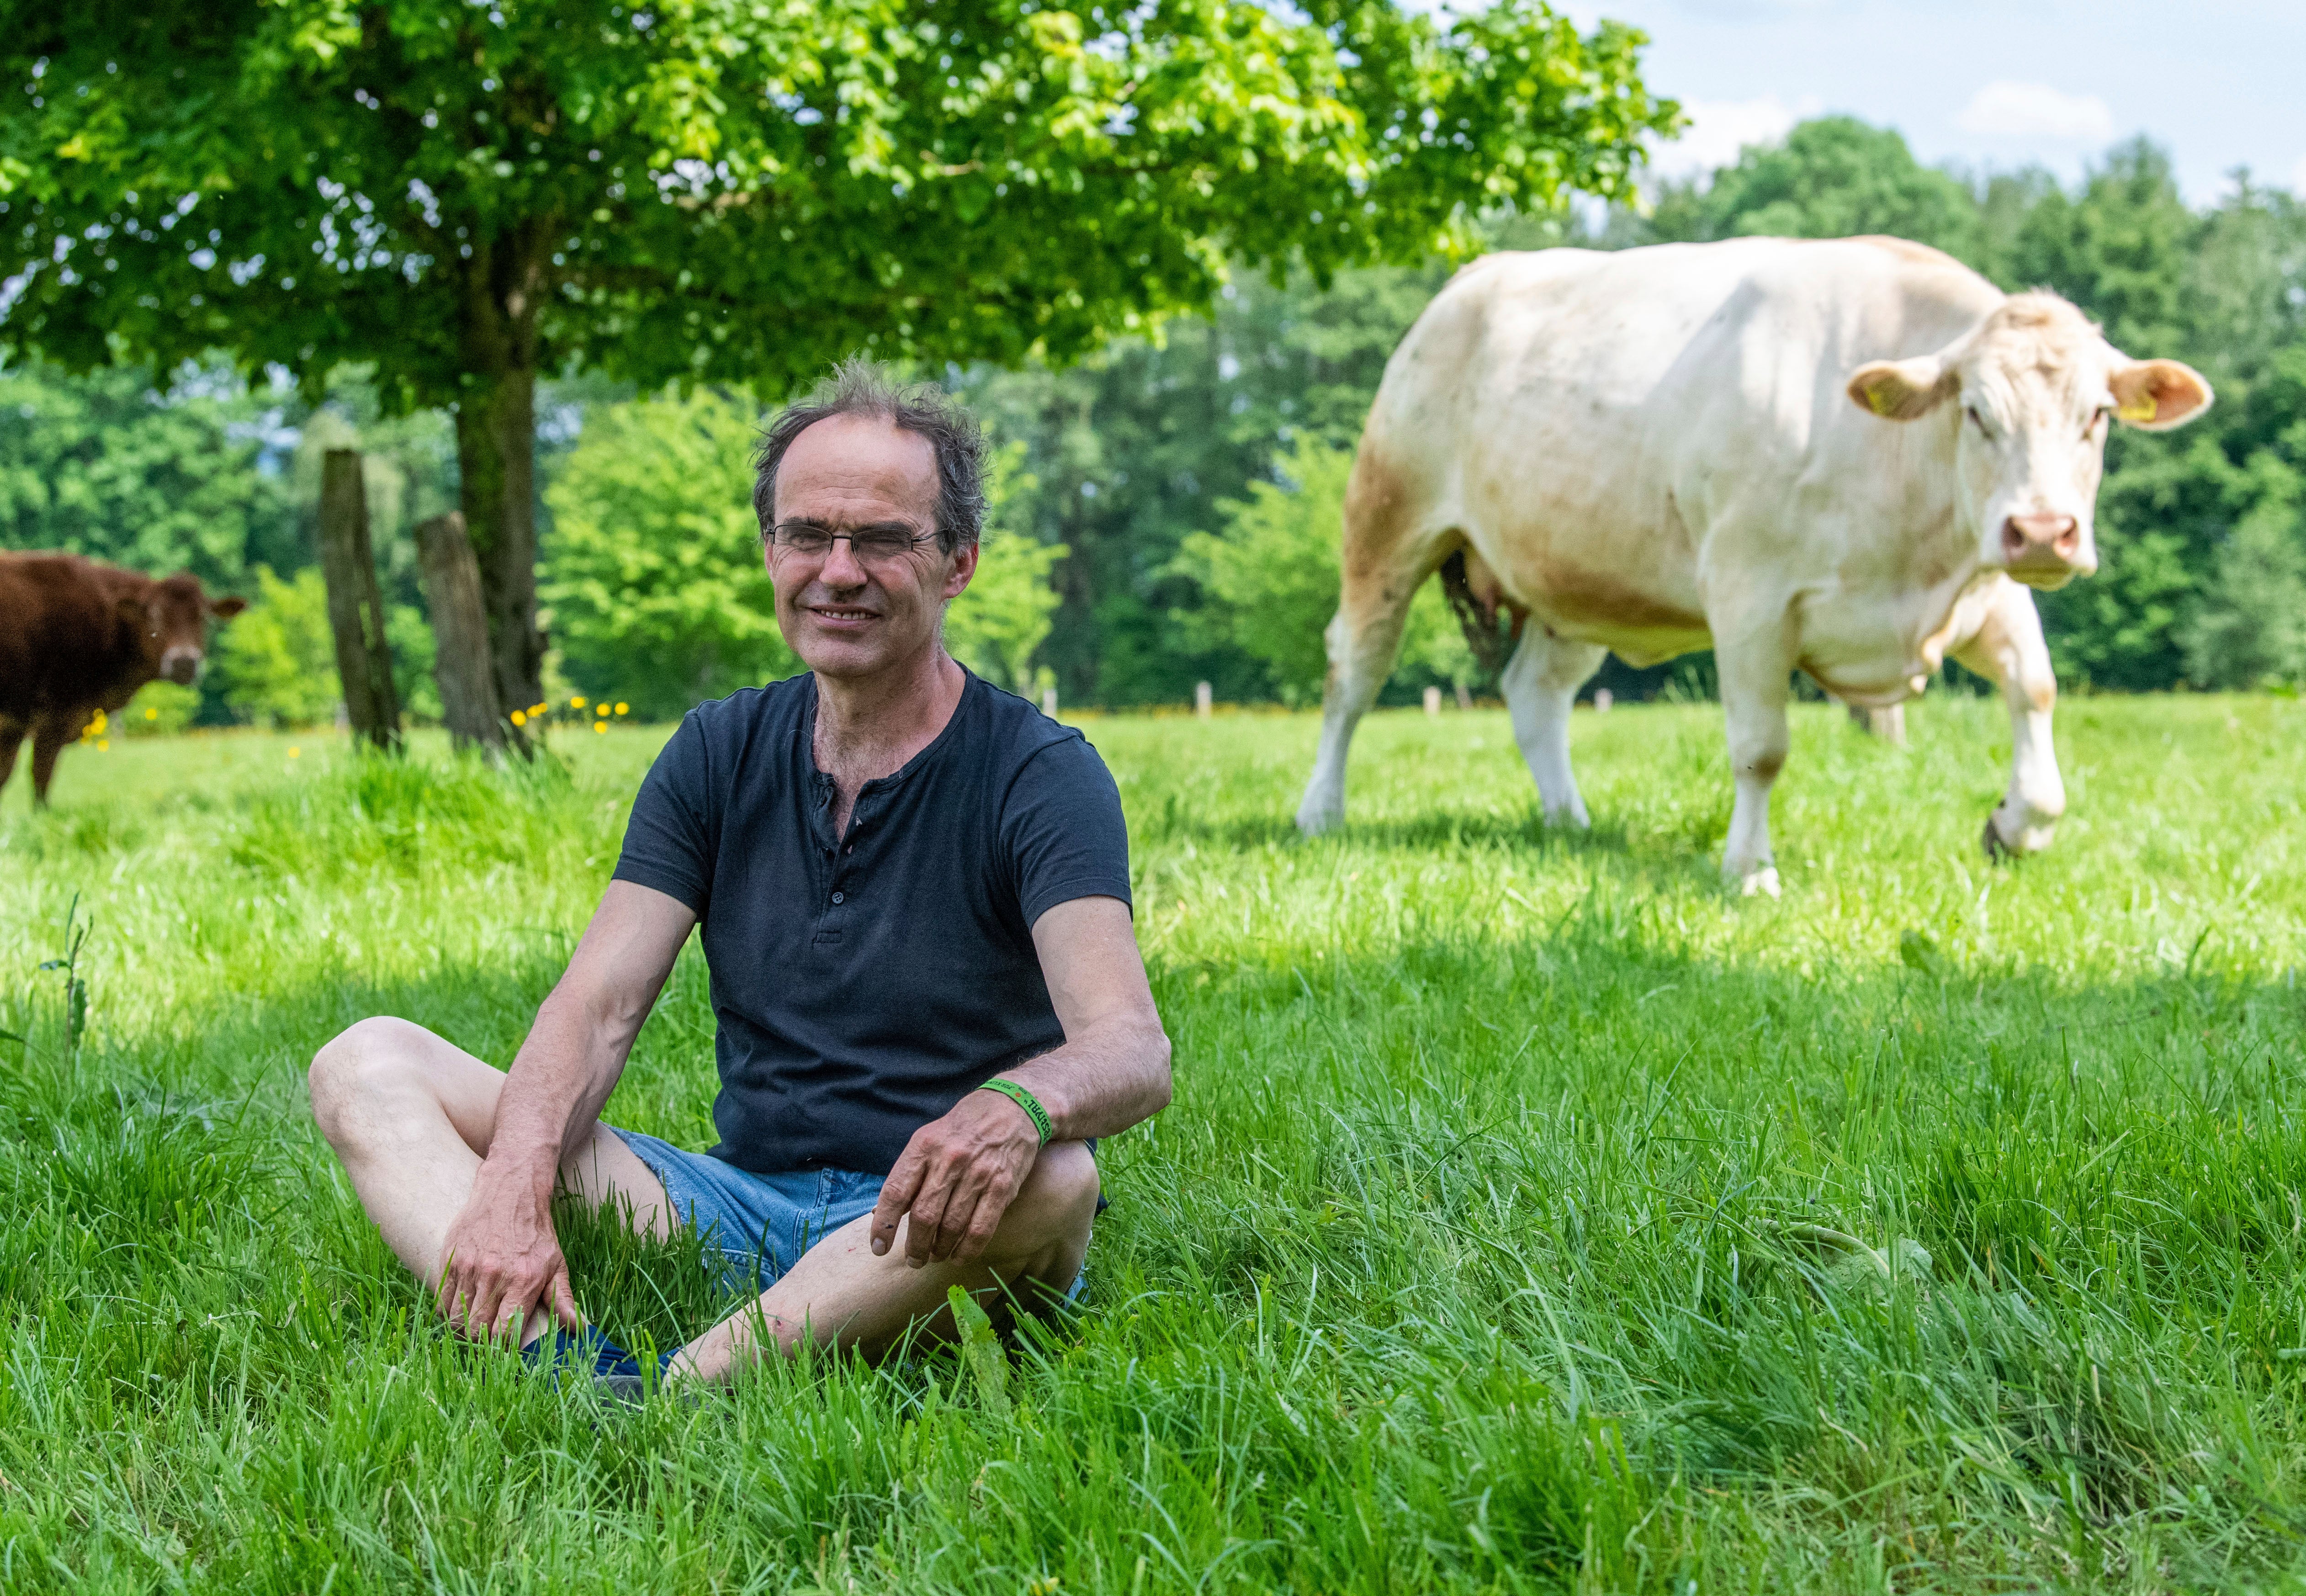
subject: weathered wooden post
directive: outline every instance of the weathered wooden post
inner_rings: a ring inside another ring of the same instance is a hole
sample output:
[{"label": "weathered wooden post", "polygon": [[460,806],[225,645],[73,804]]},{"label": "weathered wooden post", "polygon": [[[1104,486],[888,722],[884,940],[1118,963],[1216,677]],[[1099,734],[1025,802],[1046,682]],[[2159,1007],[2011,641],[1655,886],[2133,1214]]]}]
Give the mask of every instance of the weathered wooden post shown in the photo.
[{"label": "weathered wooden post", "polygon": [[1597,713],[1607,713],[1613,708],[1614,696],[1610,689],[1604,687],[1596,690],[1593,698],[1593,707]]},{"label": "weathered wooden post", "polygon": [[402,744],[401,722],[386,630],[386,616],[373,559],[361,456],[355,449],[331,449],[324,455],[318,529],[320,559],[327,589],[328,608],[348,723],[354,733],[382,750],[397,750]]},{"label": "weathered wooden post", "polygon": [[1423,691],[1423,704],[1424,713],[1430,716],[1439,716],[1441,706],[1441,691],[1438,686],[1428,686]]},{"label": "weathered wooden post", "polygon": [[444,721],[457,748],[480,747],[495,758],[506,748],[505,719],[495,685],[477,562],[461,512],[451,512],[421,523],[415,530],[421,575],[436,639],[436,679],[441,697]]},{"label": "weathered wooden post", "polygon": [[1204,720],[1210,719],[1213,712],[1212,695],[1212,684],[1205,680],[1196,683],[1195,695],[1195,713],[1198,718]]},{"label": "weathered wooden post", "polygon": [[1053,685],[1043,687],[1041,697],[1041,710],[1046,716],[1054,720],[1058,716],[1058,696],[1057,690]]}]

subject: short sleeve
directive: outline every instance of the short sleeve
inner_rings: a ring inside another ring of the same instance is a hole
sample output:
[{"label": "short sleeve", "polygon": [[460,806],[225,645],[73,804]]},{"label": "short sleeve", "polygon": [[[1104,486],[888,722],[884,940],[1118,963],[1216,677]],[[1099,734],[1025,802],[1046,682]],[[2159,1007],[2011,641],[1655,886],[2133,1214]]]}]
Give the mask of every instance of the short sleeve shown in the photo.
[{"label": "short sleeve", "polygon": [[689,907],[702,920],[708,909],[717,842],[717,828],[712,824],[710,764],[699,717],[692,711],[660,753],[636,797],[613,879],[630,882],[666,893]]},{"label": "short sleeve", "polygon": [[1021,766],[1003,807],[1000,839],[1012,866],[1024,922],[1029,928],[1050,907],[1081,897],[1106,896],[1131,902],[1126,825],[1115,782],[1094,747],[1075,734],[1038,750]]}]

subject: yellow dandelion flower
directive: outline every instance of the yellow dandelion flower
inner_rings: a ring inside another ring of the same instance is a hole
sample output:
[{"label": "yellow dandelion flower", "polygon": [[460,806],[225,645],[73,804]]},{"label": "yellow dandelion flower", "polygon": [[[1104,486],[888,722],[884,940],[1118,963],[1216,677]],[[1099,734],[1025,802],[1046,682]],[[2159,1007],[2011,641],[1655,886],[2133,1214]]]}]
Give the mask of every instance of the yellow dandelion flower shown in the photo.
[{"label": "yellow dandelion flower", "polygon": [[569,703],[570,707],[576,709],[584,709],[586,705],[587,700],[583,695],[571,696]]},{"label": "yellow dandelion flower", "polygon": [[145,719],[149,721],[158,721],[159,712],[156,706],[148,706],[145,714]]},{"label": "yellow dandelion flower", "polygon": [[614,706],[614,713],[619,716],[626,716],[628,713],[628,703],[619,701]]},{"label": "yellow dandelion flower", "polygon": [[607,721],[595,721],[594,728],[596,734],[605,734],[608,729]]},{"label": "yellow dandelion flower", "polygon": [[108,751],[109,746],[108,739],[99,739],[97,746],[99,752]]},{"label": "yellow dandelion flower", "polygon": [[517,728],[524,726],[528,716],[522,711],[517,709],[511,712],[509,718],[513,725]]},{"label": "yellow dandelion flower", "polygon": [[301,750],[300,747],[291,746],[287,751],[287,756],[291,759],[296,759],[301,757]]}]

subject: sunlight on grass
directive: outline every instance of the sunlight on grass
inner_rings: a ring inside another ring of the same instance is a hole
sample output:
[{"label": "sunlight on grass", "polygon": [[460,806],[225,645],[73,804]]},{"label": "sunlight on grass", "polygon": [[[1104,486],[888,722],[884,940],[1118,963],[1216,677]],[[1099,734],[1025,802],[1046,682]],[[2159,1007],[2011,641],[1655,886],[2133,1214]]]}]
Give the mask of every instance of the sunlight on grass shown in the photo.
[{"label": "sunlight on grass", "polygon": [[[669,729],[583,718],[553,737],[561,762],[491,773],[423,737],[406,762],[363,761],[336,734],[138,737],[65,755],[52,811],[33,815],[21,781],[0,800],[0,1583],[9,1590],[700,1589],[1082,1592],[2163,1588],[2278,1581],[2300,1558],[2306,1324],[2297,967],[2306,951],[2306,707],[2274,699],[2071,700],[2058,717],[2072,809],[2049,856],[1993,868],[1976,840],[2006,777],[2007,721],[1992,704],[1935,698],[1914,708],[1910,752],[1874,744],[1825,707],[1803,708],[1772,816],[1785,899],[1738,902],[1717,883],[1730,795],[1716,710],[1661,705],[1576,720],[1591,834],[1546,832],[1501,713],[1375,715],[1355,747],[1345,831],[1308,844],[1288,824],[1311,755],[1312,717],[1087,718],[1132,818],[1137,926],[1177,1052],[1177,1105],[1102,1150],[1108,1190],[1085,1315],[1021,1348],[1003,1418],[957,1361],[771,1370],[732,1395],[615,1420],[440,1333],[360,1214],[304,1112],[302,1071],[319,1043],[365,1013],[403,1013],[505,1064],[608,877],[632,791]],[[693,948],[645,1031],[609,1116],[692,1147],[710,1141],[713,1020]],[[580,1300],[608,1330],[657,1345],[694,1333],[720,1306],[692,1259],[570,1218]],[[77,893],[90,1004],[75,1047],[55,959]],[[1851,1272],[1814,1243],[1828,1229],[1932,1268]]]}]

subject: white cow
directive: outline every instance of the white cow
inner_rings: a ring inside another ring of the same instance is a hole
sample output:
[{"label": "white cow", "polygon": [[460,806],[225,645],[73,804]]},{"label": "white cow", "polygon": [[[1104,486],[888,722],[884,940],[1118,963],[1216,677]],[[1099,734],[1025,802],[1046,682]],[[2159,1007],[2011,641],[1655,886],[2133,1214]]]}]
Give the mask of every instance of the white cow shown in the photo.
[{"label": "white cow", "polygon": [[1326,636],[1330,664],[1318,761],[1296,819],[1309,834],[1340,820],[1351,733],[1392,667],[1412,593],[1461,550],[1473,599],[1508,610],[1520,633],[1502,687],[1548,822],[1589,823],[1568,763],[1573,695],[1610,650],[1636,665],[1713,647],[1737,790],[1723,870],[1746,892],[1779,890],[1767,828],[1768,793],[1789,749],[1785,708],[1793,669],[1854,706],[1889,706],[1919,692],[1947,654],[2001,684],[2013,720],[2013,777],[1986,829],[1989,852],[2046,848],[2065,801],[2050,737],[2055,681],[2028,586],[2054,588],[2097,568],[2092,520],[2109,416],[2151,430],[2181,425],[2211,402],[2208,382],[2177,361],[2129,359],[2066,301],[2045,293],[2009,296],[1940,252],[1892,238],[1747,240],[1628,250],[1491,254],[1457,273],[1390,359],[1366,426],[1345,500],[1341,607]]}]

